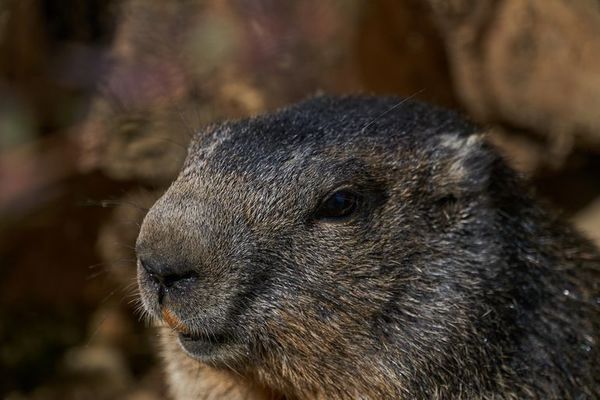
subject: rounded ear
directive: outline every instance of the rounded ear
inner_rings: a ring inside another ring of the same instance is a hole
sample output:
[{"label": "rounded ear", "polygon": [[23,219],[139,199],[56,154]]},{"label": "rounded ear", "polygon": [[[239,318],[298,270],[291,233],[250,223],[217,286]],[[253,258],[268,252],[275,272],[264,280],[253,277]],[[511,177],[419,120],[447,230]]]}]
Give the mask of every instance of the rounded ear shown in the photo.
[{"label": "rounded ear", "polygon": [[496,157],[494,152],[487,143],[482,133],[467,135],[463,133],[447,133],[435,136],[433,142],[435,166],[434,174],[436,186],[452,194],[459,196],[464,194],[481,192],[487,187],[491,174],[492,165]]}]

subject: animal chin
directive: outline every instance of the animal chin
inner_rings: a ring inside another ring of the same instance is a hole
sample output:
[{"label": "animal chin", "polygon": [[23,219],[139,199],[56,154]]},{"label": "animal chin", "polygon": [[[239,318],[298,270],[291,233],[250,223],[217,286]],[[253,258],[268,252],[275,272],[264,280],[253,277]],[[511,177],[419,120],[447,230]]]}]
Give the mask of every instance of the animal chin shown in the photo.
[{"label": "animal chin", "polygon": [[205,362],[218,363],[221,358],[230,357],[231,348],[236,348],[236,344],[232,340],[231,336],[225,333],[218,332],[208,333],[202,333],[194,332],[187,326],[167,307],[163,307],[161,311],[163,319],[168,326],[177,334],[178,340],[184,351],[192,358]]}]

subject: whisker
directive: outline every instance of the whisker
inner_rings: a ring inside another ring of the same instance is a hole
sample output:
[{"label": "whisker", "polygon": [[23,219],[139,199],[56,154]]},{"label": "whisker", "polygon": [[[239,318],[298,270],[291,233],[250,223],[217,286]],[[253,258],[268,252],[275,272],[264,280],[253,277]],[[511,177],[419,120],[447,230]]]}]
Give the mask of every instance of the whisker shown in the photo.
[{"label": "whisker", "polygon": [[123,258],[121,259],[111,260],[98,263],[88,266],[88,269],[94,269],[99,267],[108,266],[112,264],[120,263],[135,262],[138,260],[131,258]]},{"label": "whisker", "polygon": [[88,199],[83,201],[78,202],[77,205],[81,207],[99,207],[103,208],[116,207],[123,205],[127,205],[142,211],[146,212],[150,209],[126,200],[114,200],[116,199],[96,200]]},{"label": "whisker", "polygon": [[135,246],[133,246],[129,244],[118,242],[114,242],[114,244],[118,245],[125,248],[135,251],[136,250]]},{"label": "whisker", "polygon": [[424,91],[426,89],[421,89],[407,97],[401,100],[397,103],[379,115],[374,118],[362,127],[360,130],[361,133],[366,131],[367,128],[386,115],[396,109],[416,96]]},{"label": "whisker", "polygon": [[101,327],[104,323],[108,317],[108,313],[106,312],[105,311],[104,315],[98,323],[98,324],[94,330],[89,337],[85,345],[85,347],[89,347],[90,346],[92,341],[98,333]]},{"label": "whisker", "polygon": [[117,289],[114,289],[103,298],[101,300],[98,304],[103,304],[109,300],[117,291]]},{"label": "whisker", "polygon": [[186,118],[179,104],[176,104],[175,106],[177,110],[178,115],[187,135],[189,140],[193,139],[194,132],[189,122]]},{"label": "whisker", "polygon": [[98,271],[89,275],[84,279],[87,281],[89,281],[94,279],[102,275],[107,273],[107,270],[102,270]]},{"label": "whisker", "polygon": [[188,146],[185,144],[179,142],[170,138],[166,137],[153,135],[149,135],[148,137],[153,137],[159,140],[169,143],[173,144],[187,151]]}]

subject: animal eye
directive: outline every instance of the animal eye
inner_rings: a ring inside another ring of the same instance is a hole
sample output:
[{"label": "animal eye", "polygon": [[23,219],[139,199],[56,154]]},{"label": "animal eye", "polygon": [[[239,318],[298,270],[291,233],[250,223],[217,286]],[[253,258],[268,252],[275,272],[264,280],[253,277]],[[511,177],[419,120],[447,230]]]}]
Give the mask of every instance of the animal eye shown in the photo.
[{"label": "animal eye", "polygon": [[328,196],[321,204],[316,214],[316,219],[341,219],[349,216],[358,208],[359,200],[359,196],[355,193],[346,189],[341,189]]}]

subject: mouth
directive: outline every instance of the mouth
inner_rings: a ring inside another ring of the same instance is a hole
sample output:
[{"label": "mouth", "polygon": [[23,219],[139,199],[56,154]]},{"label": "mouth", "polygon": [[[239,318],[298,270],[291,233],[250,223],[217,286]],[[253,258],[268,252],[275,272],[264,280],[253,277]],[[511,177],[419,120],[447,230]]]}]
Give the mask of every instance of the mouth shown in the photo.
[{"label": "mouth", "polygon": [[222,333],[192,333],[188,327],[167,308],[162,309],[163,319],[172,330],[177,334],[180,345],[188,356],[203,361],[209,361],[217,359],[221,353],[227,349],[232,343],[232,336]]},{"label": "mouth", "polygon": [[231,343],[231,338],[227,335],[223,334],[205,335],[201,335],[185,333],[179,333],[178,337],[180,344],[185,352],[192,357],[204,361],[208,361],[215,358],[217,354]]}]

